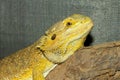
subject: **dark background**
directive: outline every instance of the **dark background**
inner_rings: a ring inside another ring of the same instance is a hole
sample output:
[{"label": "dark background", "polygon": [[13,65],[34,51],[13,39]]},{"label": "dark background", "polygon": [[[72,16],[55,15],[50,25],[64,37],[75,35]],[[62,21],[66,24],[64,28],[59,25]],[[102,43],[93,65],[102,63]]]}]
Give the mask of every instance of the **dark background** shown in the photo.
[{"label": "dark background", "polygon": [[94,22],[94,27],[89,37],[88,37],[86,45],[90,45],[99,44],[106,42],[115,41],[120,40],[120,0],[0,0],[0,56],[1,58],[10,54],[11,53],[15,52],[20,49],[24,48],[28,46],[38,39],[38,38],[45,33],[43,32],[49,28],[47,27],[49,27],[56,22],[72,14],[77,13],[86,15],[92,18]]}]

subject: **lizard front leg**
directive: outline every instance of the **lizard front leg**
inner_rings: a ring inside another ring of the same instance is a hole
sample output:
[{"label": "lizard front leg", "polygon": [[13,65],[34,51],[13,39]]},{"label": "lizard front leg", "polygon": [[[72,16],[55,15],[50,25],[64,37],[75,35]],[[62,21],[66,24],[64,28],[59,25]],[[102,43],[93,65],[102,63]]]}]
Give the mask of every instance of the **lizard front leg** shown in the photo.
[{"label": "lizard front leg", "polygon": [[44,76],[43,75],[43,70],[39,67],[41,66],[38,66],[33,69],[33,72],[32,77],[33,75],[32,79],[35,80],[45,80]]},{"label": "lizard front leg", "polygon": [[34,71],[33,74],[33,80],[45,80],[45,79],[42,73],[38,71]]},{"label": "lizard front leg", "polygon": [[[43,57],[38,64],[33,67],[32,74],[32,79],[35,80],[45,80],[46,75],[50,72],[48,71],[51,71],[56,65],[53,63],[49,61],[45,58]],[[41,65],[41,63],[42,63],[42,64]]]}]

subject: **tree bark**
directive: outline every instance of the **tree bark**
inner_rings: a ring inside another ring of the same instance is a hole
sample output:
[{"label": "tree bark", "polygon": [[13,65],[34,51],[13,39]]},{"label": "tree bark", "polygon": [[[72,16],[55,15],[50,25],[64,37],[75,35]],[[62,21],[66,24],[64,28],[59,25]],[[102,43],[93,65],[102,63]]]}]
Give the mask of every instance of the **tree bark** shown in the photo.
[{"label": "tree bark", "polygon": [[114,42],[106,43],[101,45],[97,45],[88,47],[85,47],[76,51],[74,55],[71,56],[68,60],[63,63],[59,65],[54,69],[50,73],[46,78],[46,80],[120,80],[120,41],[116,42]]}]

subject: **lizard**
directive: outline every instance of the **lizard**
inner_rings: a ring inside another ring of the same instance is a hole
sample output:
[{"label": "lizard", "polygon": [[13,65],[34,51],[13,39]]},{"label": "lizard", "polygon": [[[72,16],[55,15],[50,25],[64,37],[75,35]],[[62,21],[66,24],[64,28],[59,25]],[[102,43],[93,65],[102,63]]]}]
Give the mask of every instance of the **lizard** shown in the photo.
[{"label": "lizard", "polygon": [[44,35],[35,42],[29,46],[14,53],[9,56],[6,57],[1,60],[0,61],[0,80],[45,80],[45,78],[51,70],[53,70],[56,66],[65,61],[78,49],[83,47],[87,36],[91,30],[93,26],[93,22],[90,17],[84,15],[78,14],[74,14],[58,22],[51,27],[46,31]]}]

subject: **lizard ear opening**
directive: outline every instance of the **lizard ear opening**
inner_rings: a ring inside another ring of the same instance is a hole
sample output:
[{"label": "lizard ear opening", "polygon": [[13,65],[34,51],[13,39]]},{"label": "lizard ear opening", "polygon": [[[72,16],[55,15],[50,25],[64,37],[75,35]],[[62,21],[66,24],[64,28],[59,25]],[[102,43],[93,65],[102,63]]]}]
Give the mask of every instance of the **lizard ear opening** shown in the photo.
[{"label": "lizard ear opening", "polygon": [[55,40],[56,36],[56,34],[53,34],[51,38],[51,40]]}]

